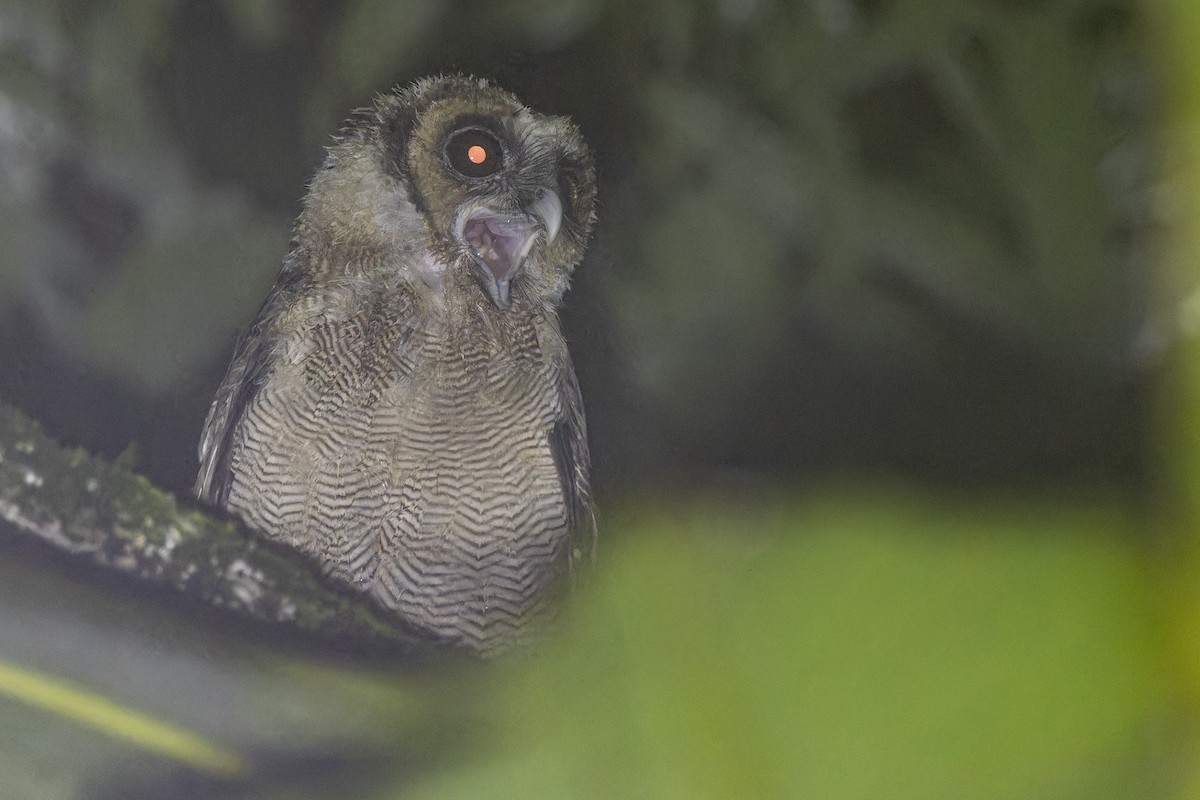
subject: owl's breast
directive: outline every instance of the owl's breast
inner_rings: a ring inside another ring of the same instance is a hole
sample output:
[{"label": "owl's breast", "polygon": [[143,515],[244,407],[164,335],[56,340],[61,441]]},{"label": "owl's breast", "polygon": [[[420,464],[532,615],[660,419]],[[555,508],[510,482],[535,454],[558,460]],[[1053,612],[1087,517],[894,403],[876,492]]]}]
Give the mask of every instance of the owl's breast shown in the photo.
[{"label": "owl's breast", "polygon": [[450,348],[437,333],[404,332],[399,326],[359,324],[332,330],[317,325],[289,350],[300,356],[279,361],[246,411],[232,457],[229,505],[253,526],[316,557],[329,575],[364,592],[412,623],[441,638],[485,650],[511,640],[524,623],[540,615],[549,592],[568,570],[568,510],[548,439],[561,410],[552,365],[537,346]]}]

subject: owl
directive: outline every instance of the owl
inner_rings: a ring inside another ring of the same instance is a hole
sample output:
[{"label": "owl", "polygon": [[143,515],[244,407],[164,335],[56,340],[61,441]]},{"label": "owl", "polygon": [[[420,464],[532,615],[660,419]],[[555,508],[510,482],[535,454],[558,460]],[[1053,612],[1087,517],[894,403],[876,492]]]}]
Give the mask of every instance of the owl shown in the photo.
[{"label": "owl", "polygon": [[596,186],[593,160],[576,127],[566,118],[539,114],[483,79],[442,75],[391,92],[351,117],[336,137],[309,188],[276,282],[257,317],[237,344],[229,369],[211,405],[199,445],[198,498],[228,510],[267,537],[308,555],[329,579],[365,595],[408,627],[435,642],[487,655],[525,639],[573,573],[593,557],[595,534],[589,483],[589,454],[580,392],[557,313],[593,226]]}]

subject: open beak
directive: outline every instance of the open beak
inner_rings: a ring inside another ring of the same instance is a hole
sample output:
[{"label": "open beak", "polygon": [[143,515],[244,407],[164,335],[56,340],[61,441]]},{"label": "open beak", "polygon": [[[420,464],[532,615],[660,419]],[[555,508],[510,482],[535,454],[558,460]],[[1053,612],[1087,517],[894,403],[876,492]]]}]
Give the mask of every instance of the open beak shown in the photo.
[{"label": "open beak", "polygon": [[487,207],[477,207],[466,214],[458,224],[458,234],[480,267],[480,280],[498,308],[507,309],[511,303],[510,292],[511,281],[528,255],[539,234],[543,234],[547,242],[553,241],[560,230],[562,219],[562,204],[557,194],[549,189],[541,189],[537,194],[534,201],[521,212],[513,213],[498,212]]}]

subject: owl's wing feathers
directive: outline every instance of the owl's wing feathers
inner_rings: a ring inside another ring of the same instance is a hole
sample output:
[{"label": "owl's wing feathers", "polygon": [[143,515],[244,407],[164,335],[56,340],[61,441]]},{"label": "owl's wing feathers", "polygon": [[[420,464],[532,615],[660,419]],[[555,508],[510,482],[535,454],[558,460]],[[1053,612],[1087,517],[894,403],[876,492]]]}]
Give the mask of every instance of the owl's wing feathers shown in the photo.
[{"label": "owl's wing feathers", "polygon": [[277,319],[294,300],[306,278],[295,262],[294,242],[293,249],[286,258],[274,288],[252,324],[239,338],[227,373],[214,398],[206,419],[198,451],[201,465],[195,487],[195,494],[201,501],[223,506],[226,502],[232,478],[229,460],[242,418],[275,362],[274,352],[278,339],[273,333]]},{"label": "owl's wing feathers", "polygon": [[562,415],[550,432],[549,443],[566,501],[571,537],[570,559],[573,575],[593,561],[595,556],[596,530],[589,477],[590,461],[581,391],[571,362],[568,356],[559,374],[559,390],[562,403]]}]

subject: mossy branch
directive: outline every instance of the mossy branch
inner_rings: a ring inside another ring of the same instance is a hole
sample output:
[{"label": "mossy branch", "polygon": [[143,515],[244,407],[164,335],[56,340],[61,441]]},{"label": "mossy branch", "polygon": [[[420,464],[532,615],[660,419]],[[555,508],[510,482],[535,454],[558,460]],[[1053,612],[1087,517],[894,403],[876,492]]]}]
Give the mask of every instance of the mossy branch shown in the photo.
[{"label": "mossy branch", "polygon": [[198,509],[182,506],[174,497],[118,461],[112,464],[79,448],[66,448],[51,440],[36,422],[10,405],[0,402],[0,533],[31,537],[73,557],[109,571],[172,589],[245,618],[280,624],[317,635],[380,641],[395,646],[419,646],[418,638],[366,604],[327,585],[301,556],[271,545],[232,521],[218,519]]}]

